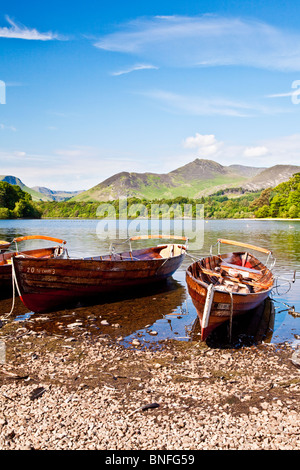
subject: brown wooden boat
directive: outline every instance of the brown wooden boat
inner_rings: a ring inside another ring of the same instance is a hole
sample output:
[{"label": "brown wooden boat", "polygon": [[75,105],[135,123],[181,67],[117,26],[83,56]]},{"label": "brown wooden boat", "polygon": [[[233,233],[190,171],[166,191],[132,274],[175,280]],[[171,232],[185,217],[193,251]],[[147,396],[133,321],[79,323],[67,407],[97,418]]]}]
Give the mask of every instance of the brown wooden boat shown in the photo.
[{"label": "brown wooden boat", "polygon": [[[16,251],[7,251],[11,244],[7,242],[0,242],[0,294],[5,294],[10,293],[12,285],[12,258],[17,255],[22,256],[31,256],[31,257],[47,259],[62,256],[65,249],[61,246],[67,243],[63,240],[56,238],[38,235],[32,235],[34,236],[19,237],[14,239],[13,242],[16,243]],[[60,244],[58,245],[47,248],[39,248],[31,250],[22,251],[18,251],[17,243],[28,240],[36,240],[39,239],[55,242]]]},{"label": "brown wooden boat", "polygon": [[[128,291],[129,288],[138,288],[143,285],[161,281],[169,277],[179,268],[186,254],[186,245],[180,244],[164,244],[153,247],[134,250],[130,248],[127,252],[117,253],[112,252],[108,255],[76,259],[72,258],[62,259],[39,259],[31,257],[23,257],[17,256],[13,258],[13,265],[17,288],[23,302],[32,312],[43,312],[53,310],[61,306],[84,300],[90,300],[102,294],[113,293],[117,294]],[[132,237],[129,241],[153,238],[167,238],[162,236],[146,236]],[[184,237],[169,237],[169,238],[188,240]]]},{"label": "brown wooden boat", "polygon": [[[195,306],[201,325],[201,340],[205,340],[212,330],[224,322],[230,320],[235,316],[240,315],[253,309],[260,305],[269,295],[274,283],[274,276],[269,268],[247,251],[206,256],[189,266],[186,272],[186,279],[189,293]],[[218,239],[218,245],[223,244],[235,245],[267,254],[269,260],[272,255],[270,250],[230,240]]]},{"label": "brown wooden boat", "polygon": [[1,253],[9,249],[11,244],[10,242],[5,242],[7,241],[0,240],[0,253]]}]

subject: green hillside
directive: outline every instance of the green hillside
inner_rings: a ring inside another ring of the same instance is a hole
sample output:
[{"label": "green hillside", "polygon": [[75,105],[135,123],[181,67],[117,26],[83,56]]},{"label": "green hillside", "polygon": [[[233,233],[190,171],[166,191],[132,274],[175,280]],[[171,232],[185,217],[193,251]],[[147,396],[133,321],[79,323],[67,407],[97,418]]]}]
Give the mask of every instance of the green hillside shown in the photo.
[{"label": "green hillside", "polygon": [[18,186],[24,191],[30,194],[32,198],[33,201],[51,201],[52,199],[48,197],[49,196],[40,193],[32,189],[27,186],[17,177],[16,177],[9,175],[0,175],[0,181],[3,181],[9,183],[9,184]]},{"label": "green hillside", "polygon": [[[197,159],[196,160],[173,171],[166,174],[142,173],[134,173],[122,172],[112,176],[89,190],[82,193],[71,199],[73,201],[104,201],[115,200],[121,197],[131,197],[144,198],[149,200],[167,198],[175,198],[181,196],[195,198],[211,194],[219,190],[229,187],[235,187],[248,180],[247,176],[236,168],[225,167],[213,161]],[[262,169],[256,168],[254,173],[258,172]],[[251,167],[242,167],[246,169]]]},{"label": "green hillside", "polygon": [[0,181],[0,219],[27,218],[40,218],[41,214],[32,201],[32,198],[30,194],[24,191],[17,185],[12,185],[5,181]]}]

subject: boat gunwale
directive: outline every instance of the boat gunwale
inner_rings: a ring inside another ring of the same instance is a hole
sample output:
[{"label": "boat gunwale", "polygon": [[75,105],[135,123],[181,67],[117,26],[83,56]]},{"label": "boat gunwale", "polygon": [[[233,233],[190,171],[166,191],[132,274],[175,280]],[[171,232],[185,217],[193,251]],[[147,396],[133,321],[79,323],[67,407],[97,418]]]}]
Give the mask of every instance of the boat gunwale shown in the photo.
[{"label": "boat gunwale", "polygon": [[[153,252],[158,247],[151,247],[144,249],[118,253],[113,253],[110,255],[98,255],[86,257],[82,257],[54,258],[41,258],[33,256],[27,255],[21,254],[23,253],[13,255],[13,257],[19,260],[29,260],[35,262],[58,262],[58,261],[62,263],[67,262],[81,262],[83,261],[87,263],[122,263],[126,262],[133,263],[142,262],[144,263],[161,261],[164,262],[170,259],[174,260],[175,259],[185,256],[188,248],[184,245],[177,245],[182,248],[182,252],[176,255],[170,256],[163,256],[143,259],[135,258],[135,254],[139,253],[139,255],[145,255],[148,253]],[[125,256],[126,254],[126,259],[116,258],[114,257],[121,256]],[[166,246],[170,246],[173,244],[167,244]],[[111,257],[111,259],[105,259],[106,258]],[[133,257],[131,259],[130,253]],[[104,259],[99,259],[103,257]]]},{"label": "boat gunwale", "polygon": [[[188,275],[194,282],[207,290],[211,283],[208,283],[195,277],[189,269],[196,264],[201,262],[203,260],[211,257],[211,255],[205,256],[196,261],[195,261],[188,266],[186,270],[186,275]],[[253,297],[258,296],[271,291],[273,287],[274,281],[271,287],[255,292],[244,293],[238,292],[232,292],[231,294],[235,296],[249,296]],[[273,272],[269,269],[260,261],[253,255],[252,255],[254,259],[261,263],[265,267],[266,271],[265,275],[268,271],[271,275],[271,278],[274,279]],[[219,289],[215,286],[213,291],[220,293],[230,295],[230,293],[226,291]],[[233,253],[223,253],[224,256]],[[235,254],[241,252],[232,252]],[[238,270],[239,266],[237,265],[236,269]],[[200,267],[201,270],[201,264]]]}]

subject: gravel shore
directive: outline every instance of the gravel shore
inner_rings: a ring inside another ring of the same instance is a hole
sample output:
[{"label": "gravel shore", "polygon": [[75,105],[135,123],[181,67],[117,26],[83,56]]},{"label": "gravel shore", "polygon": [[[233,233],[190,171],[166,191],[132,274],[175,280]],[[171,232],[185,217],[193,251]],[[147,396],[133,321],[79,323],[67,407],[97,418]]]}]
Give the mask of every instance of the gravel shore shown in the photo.
[{"label": "gravel shore", "polygon": [[7,450],[35,449],[46,450],[74,449],[89,450],[206,450],[216,449],[253,450],[300,450],[300,369],[292,358],[295,351],[287,345],[275,346],[270,344],[232,349],[214,349],[201,342],[165,341],[159,350],[138,346],[125,349],[108,335],[91,336],[85,333],[79,325],[72,327],[72,335],[57,335],[35,330],[13,321],[0,328],[0,343],[5,344],[6,358],[0,366],[0,449]]}]

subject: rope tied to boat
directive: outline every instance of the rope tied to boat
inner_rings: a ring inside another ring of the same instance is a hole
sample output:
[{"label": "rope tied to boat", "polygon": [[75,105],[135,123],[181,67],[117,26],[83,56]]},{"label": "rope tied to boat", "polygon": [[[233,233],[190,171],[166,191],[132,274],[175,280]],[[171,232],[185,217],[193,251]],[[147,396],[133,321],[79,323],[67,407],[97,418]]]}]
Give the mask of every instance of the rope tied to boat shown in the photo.
[{"label": "rope tied to boat", "polygon": [[229,341],[231,344],[232,338],[232,328],[233,312],[233,296],[232,292],[229,291],[230,299],[231,299],[230,312],[229,330]]},{"label": "rope tied to boat", "polygon": [[7,320],[7,318],[11,316],[14,310],[15,304],[15,296],[16,298],[15,291],[16,281],[15,276],[15,272],[13,262],[13,258],[12,261],[12,287],[13,291],[12,304],[10,312],[3,314],[3,316],[1,316],[1,320],[3,321]]},{"label": "rope tied to boat", "polygon": [[186,252],[186,256],[190,257],[194,263],[197,262],[201,261],[200,260],[200,257],[199,259],[195,259],[190,253]]}]

